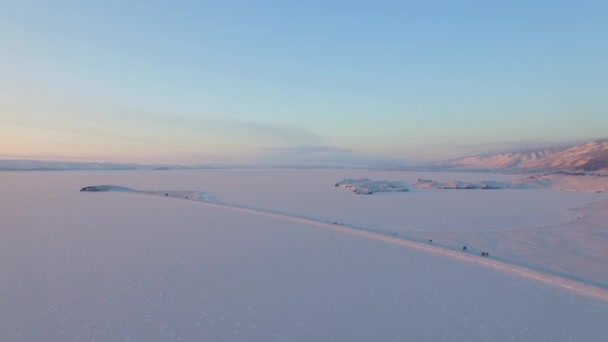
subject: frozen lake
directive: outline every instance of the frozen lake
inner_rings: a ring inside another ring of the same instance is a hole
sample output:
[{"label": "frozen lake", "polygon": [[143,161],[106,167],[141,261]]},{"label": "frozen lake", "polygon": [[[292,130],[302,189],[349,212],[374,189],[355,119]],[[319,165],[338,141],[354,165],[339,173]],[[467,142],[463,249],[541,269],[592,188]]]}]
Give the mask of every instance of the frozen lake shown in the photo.
[{"label": "frozen lake", "polygon": [[[415,190],[406,193],[363,196],[333,186],[339,179],[360,177],[415,183],[419,177],[441,181],[512,180],[517,176],[475,173],[390,172],[353,170],[210,170],[202,171],[50,172],[0,173],[0,279],[0,341],[131,340],[227,340],[231,341],[308,340],[597,340],[607,335],[608,305],[602,301],[478,265],[381,241],[300,223],[207,206],[195,202],[122,193],[79,193],[81,187],[98,184],[114,184],[141,190],[200,191],[211,192],[221,202],[303,217],[339,222],[402,234],[435,234],[451,241],[494,234],[517,234],[555,226],[565,227],[581,214],[571,208],[589,207],[607,197],[603,194],[533,190]],[[529,240],[551,247],[554,240],[541,241],[531,234]]]}]

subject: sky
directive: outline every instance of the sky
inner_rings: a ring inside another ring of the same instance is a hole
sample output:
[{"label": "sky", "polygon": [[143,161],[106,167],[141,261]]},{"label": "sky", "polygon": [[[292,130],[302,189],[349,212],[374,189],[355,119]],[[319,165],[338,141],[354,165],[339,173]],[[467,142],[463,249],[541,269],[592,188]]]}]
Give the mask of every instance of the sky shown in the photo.
[{"label": "sky", "polygon": [[257,1],[253,0],[197,1],[60,1],[0,0],[0,158],[143,162],[148,163],[313,163],[334,160],[357,163],[410,163],[520,146],[608,138],[608,1],[353,1]]}]

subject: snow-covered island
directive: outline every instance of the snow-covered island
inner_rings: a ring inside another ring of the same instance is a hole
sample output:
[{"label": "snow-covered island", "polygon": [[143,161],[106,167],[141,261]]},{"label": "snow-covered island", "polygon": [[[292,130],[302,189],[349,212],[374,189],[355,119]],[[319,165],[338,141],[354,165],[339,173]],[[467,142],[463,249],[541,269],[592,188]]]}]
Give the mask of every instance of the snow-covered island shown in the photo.
[{"label": "snow-covered island", "polygon": [[120,192],[134,192],[135,190],[126,187],[111,185],[98,185],[94,186],[89,186],[85,187],[80,190],[82,192],[107,192],[111,191]]},{"label": "snow-covered island", "polygon": [[156,196],[181,199],[204,202],[222,203],[213,193],[202,191],[191,191],[169,190],[138,190],[126,187],[114,185],[94,185],[92,186],[87,186],[80,189],[80,192],[127,192],[142,195]]},{"label": "snow-covered island", "polygon": [[382,192],[407,192],[411,189],[430,190],[486,190],[509,189],[548,189],[562,191],[589,192],[601,193],[608,192],[608,176],[603,174],[585,173],[572,173],[557,172],[553,173],[540,173],[528,174],[528,176],[509,180],[500,180],[466,181],[460,180],[438,181],[430,179],[418,178],[415,183],[411,179],[409,183],[397,181],[381,180],[373,180],[368,178],[350,179],[344,179],[336,183],[335,186],[350,189],[356,194],[370,194]]},{"label": "snow-covered island", "polygon": [[455,180],[449,181],[444,183],[427,179],[417,179],[416,186],[421,189],[474,189],[472,190],[479,189],[485,190],[496,189],[503,189],[507,188],[516,189],[529,188],[533,186],[529,184],[526,185],[522,184],[518,184],[510,182],[491,181],[468,182]]},{"label": "snow-covered island", "polygon": [[[455,180],[445,182],[441,182],[428,179],[418,179],[415,185],[417,188],[425,190],[447,189],[460,190],[479,190],[502,189],[522,189],[535,187],[535,184],[523,184],[510,182],[496,181],[488,181],[470,182]],[[356,194],[362,194],[367,195],[382,192],[409,192],[407,184],[403,182],[383,180],[381,181],[372,180],[367,178],[361,178],[359,179],[345,179],[336,183],[334,187],[341,187],[351,189]]]},{"label": "snow-covered island", "polygon": [[367,195],[375,193],[384,192],[408,192],[409,190],[405,183],[392,181],[374,181],[367,178],[361,178],[359,179],[345,179],[340,181],[335,184],[335,187],[341,187],[345,188],[350,189],[356,194],[362,194]]}]

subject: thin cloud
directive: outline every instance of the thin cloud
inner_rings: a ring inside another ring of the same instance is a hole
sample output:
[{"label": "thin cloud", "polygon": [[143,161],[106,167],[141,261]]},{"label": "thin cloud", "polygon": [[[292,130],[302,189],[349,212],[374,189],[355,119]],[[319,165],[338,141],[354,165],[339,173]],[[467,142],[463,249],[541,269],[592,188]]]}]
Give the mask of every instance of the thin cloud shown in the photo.
[{"label": "thin cloud", "polygon": [[397,159],[360,153],[356,151],[332,146],[320,145],[316,146],[300,146],[285,148],[267,148],[262,150],[261,163],[271,165],[291,165],[295,166],[302,165],[307,165],[331,167],[366,167],[370,168],[381,167],[392,168],[405,167],[410,164],[406,161],[401,159]]},{"label": "thin cloud", "polygon": [[289,146],[322,144],[324,139],[319,135],[303,128],[285,124],[246,120],[187,116],[156,112],[114,108],[84,108],[51,106],[44,108],[37,106],[13,105],[0,109],[3,113],[0,124],[31,128],[75,135],[83,138],[82,142],[96,138],[131,143],[157,145],[174,145],[184,149],[188,143],[199,146],[209,146],[213,143],[236,146],[241,145],[242,149],[260,148],[264,145],[283,147]]},{"label": "thin cloud", "polygon": [[12,137],[14,146],[29,146],[28,151],[17,155],[14,149],[0,148],[0,154],[5,157],[46,159],[50,158],[67,160],[78,159],[93,161],[132,161],[150,163],[167,163],[184,164],[219,163],[245,165],[260,164],[266,156],[259,151],[265,147],[286,148],[297,146],[320,146],[325,142],[322,136],[304,128],[286,124],[227,118],[198,117],[159,112],[127,109],[108,106],[77,104],[37,103],[33,104],[2,100],[0,104],[0,126],[19,134]]}]

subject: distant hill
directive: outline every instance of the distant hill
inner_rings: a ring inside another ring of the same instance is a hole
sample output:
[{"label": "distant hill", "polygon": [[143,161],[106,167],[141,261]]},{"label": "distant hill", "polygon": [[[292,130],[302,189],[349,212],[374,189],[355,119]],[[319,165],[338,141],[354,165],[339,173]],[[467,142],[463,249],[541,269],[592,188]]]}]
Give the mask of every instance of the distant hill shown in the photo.
[{"label": "distant hill", "polygon": [[190,167],[176,165],[143,165],[132,163],[117,163],[83,162],[61,161],[20,160],[0,160],[0,171],[52,171],[75,170],[161,170],[186,169]]},{"label": "distant hill", "polygon": [[[476,169],[481,170],[504,169],[542,169],[596,171],[608,172],[608,138],[577,145],[559,148],[548,148],[532,149],[509,152],[476,155],[439,162],[429,165],[423,165],[424,168],[445,169]],[[86,170],[155,170],[159,171],[166,170],[236,168],[247,167],[237,165],[227,166],[208,164],[202,164],[189,166],[173,165],[143,165],[131,163],[109,163],[87,162],[53,161],[25,160],[0,160],[0,171]],[[297,165],[293,164],[277,165],[255,165],[259,167],[323,168],[334,167],[349,167],[337,163],[341,166],[319,165]]]},{"label": "distant hill", "polygon": [[449,168],[476,169],[498,169],[515,168],[575,170],[592,171],[608,171],[608,139],[603,139],[569,147],[534,149],[504,153],[485,154],[460,158],[436,163],[434,167]]},{"label": "distant hill", "polygon": [[57,161],[22,160],[0,160],[0,171],[24,171],[47,170],[53,171],[58,170],[128,170],[143,169],[147,167],[138,164],[116,163],[81,162]]}]

